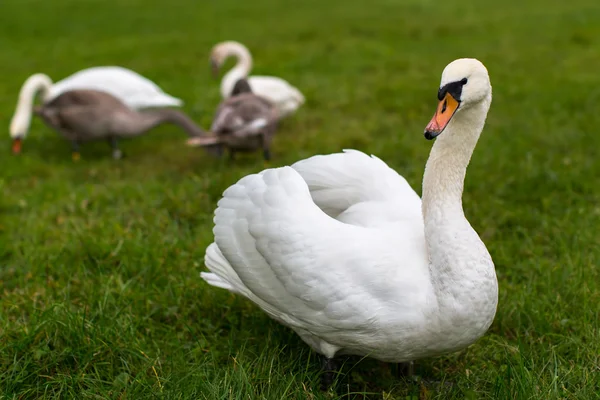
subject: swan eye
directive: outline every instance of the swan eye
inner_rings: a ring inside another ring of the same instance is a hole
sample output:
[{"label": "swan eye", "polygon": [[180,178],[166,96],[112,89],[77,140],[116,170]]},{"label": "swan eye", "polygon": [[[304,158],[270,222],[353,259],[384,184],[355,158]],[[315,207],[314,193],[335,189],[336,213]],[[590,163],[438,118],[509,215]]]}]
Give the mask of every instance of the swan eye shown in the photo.
[{"label": "swan eye", "polygon": [[441,113],[444,113],[446,111],[447,105],[447,99],[445,99],[441,110]]},{"label": "swan eye", "polygon": [[467,78],[463,78],[460,82],[463,86],[466,84],[467,84],[468,80]]}]

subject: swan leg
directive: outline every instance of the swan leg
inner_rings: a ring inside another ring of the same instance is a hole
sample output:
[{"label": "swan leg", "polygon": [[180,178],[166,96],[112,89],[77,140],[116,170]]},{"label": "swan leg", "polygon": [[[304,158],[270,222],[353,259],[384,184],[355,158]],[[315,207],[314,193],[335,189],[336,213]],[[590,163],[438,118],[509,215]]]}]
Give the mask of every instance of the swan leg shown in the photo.
[{"label": "swan leg", "polygon": [[118,148],[118,139],[115,137],[110,137],[108,140],[112,150],[112,155],[113,159],[117,160],[122,159],[123,155],[122,151]]},{"label": "swan leg", "polygon": [[223,154],[224,150],[223,145],[219,144],[220,145],[216,146],[215,152],[217,156],[219,158],[223,156]]},{"label": "swan leg", "polygon": [[81,156],[79,150],[80,145],[79,144],[77,141],[73,141],[71,142],[72,148],[72,160],[75,161],[75,162],[80,160]]},{"label": "swan leg", "polygon": [[415,372],[414,361],[408,361],[410,362],[406,362],[398,363],[397,367],[398,367],[397,371],[399,379],[400,378],[405,377],[409,378],[413,378],[415,376]]},{"label": "swan leg", "polygon": [[337,374],[338,370],[337,362],[332,358],[322,357],[322,365],[321,388],[322,391],[326,391],[330,388],[333,383],[335,379],[335,375]]},{"label": "swan leg", "polygon": [[263,158],[266,164],[271,159],[270,144],[270,139],[268,135],[268,133],[263,133],[261,139],[263,151]]},{"label": "swan leg", "polygon": [[270,149],[267,148],[263,150],[263,157],[265,162],[266,162],[270,161],[271,157]]},{"label": "swan leg", "polygon": [[209,154],[218,158],[222,158],[224,150],[224,146],[223,145],[219,143],[220,144],[216,144],[208,145],[203,147],[205,151]]},{"label": "swan leg", "polygon": [[263,149],[263,157],[264,161],[263,162],[264,168],[270,168],[270,163],[271,155],[269,149],[265,149],[264,151]]}]

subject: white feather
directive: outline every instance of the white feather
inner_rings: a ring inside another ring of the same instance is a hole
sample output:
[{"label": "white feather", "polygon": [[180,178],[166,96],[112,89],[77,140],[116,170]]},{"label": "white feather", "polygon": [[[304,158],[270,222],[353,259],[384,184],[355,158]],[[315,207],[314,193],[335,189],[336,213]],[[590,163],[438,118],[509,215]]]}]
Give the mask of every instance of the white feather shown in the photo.
[{"label": "white feather", "polygon": [[441,354],[466,347],[483,335],[493,320],[497,303],[497,282],[493,263],[485,246],[464,216],[461,199],[465,171],[482,128],[491,100],[491,88],[486,70],[467,59],[467,76],[460,76],[461,67],[453,64],[452,82],[467,78],[474,86],[463,92],[483,97],[462,97],[471,107],[457,112],[433,147],[424,176],[424,197],[422,202],[404,179],[380,160],[355,151],[309,158],[288,167],[272,169],[244,177],[225,191],[215,212],[214,243],[208,247],[205,262],[210,272],[202,275],[210,284],[244,295],[273,318],[290,327],[314,350],[330,358],[339,353],[369,356],[385,361],[400,362]]},{"label": "white feather", "polygon": [[229,71],[225,74],[221,82],[221,94],[223,98],[229,98],[237,81],[242,78],[247,78],[248,82],[253,93],[266,99],[275,105],[281,118],[294,113],[299,107],[305,103],[305,99],[301,92],[295,87],[282,78],[271,76],[248,76],[252,67],[252,57],[248,49],[243,44],[236,42],[228,41],[217,44],[213,49],[211,57],[216,57],[220,62],[224,62],[227,57],[231,55],[236,57],[238,61],[236,65]]}]

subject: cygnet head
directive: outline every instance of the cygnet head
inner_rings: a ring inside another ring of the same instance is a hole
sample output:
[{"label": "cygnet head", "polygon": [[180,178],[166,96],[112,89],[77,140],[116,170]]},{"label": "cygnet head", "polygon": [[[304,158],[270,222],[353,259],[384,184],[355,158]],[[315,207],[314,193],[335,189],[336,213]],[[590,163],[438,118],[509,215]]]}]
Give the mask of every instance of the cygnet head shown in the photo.
[{"label": "cygnet head", "polygon": [[231,97],[236,96],[243,93],[252,93],[252,90],[250,85],[247,79],[245,78],[240,78],[235,84],[231,93]]},{"label": "cygnet head", "polygon": [[235,55],[239,57],[246,56],[246,54],[249,58],[249,52],[246,47],[242,44],[238,42],[234,41],[224,41],[214,46],[211,51],[210,58],[210,62],[213,76],[218,76],[220,68],[226,60],[230,55]]},{"label": "cygnet head", "polygon": [[454,61],[447,65],[442,74],[438,97],[439,103],[436,112],[424,132],[425,138],[430,140],[440,135],[451,121],[454,116],[485,100],[491,99],[491,85],[487,69],[478,59],[463,58]]}]

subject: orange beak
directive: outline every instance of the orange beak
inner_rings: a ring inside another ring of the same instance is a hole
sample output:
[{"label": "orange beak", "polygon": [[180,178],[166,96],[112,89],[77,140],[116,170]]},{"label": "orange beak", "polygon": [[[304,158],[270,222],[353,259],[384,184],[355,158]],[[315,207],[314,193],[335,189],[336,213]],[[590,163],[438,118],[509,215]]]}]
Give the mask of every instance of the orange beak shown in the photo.
[{"label": "orange beak", "polygon": [[445,128],[448,124],[458,108],[460,104],[450,93],[446,93],[443,99],[439,103],[435,114],[425,129],[424,135],[426,139],[431,140],[438,136]]},{"label": "orange beak", "polygon": [[21,151],[22,143],[22,139],[20,138],[15,138],[13,141],[12,148],[12,152],[15,154],[19,154]]}]

